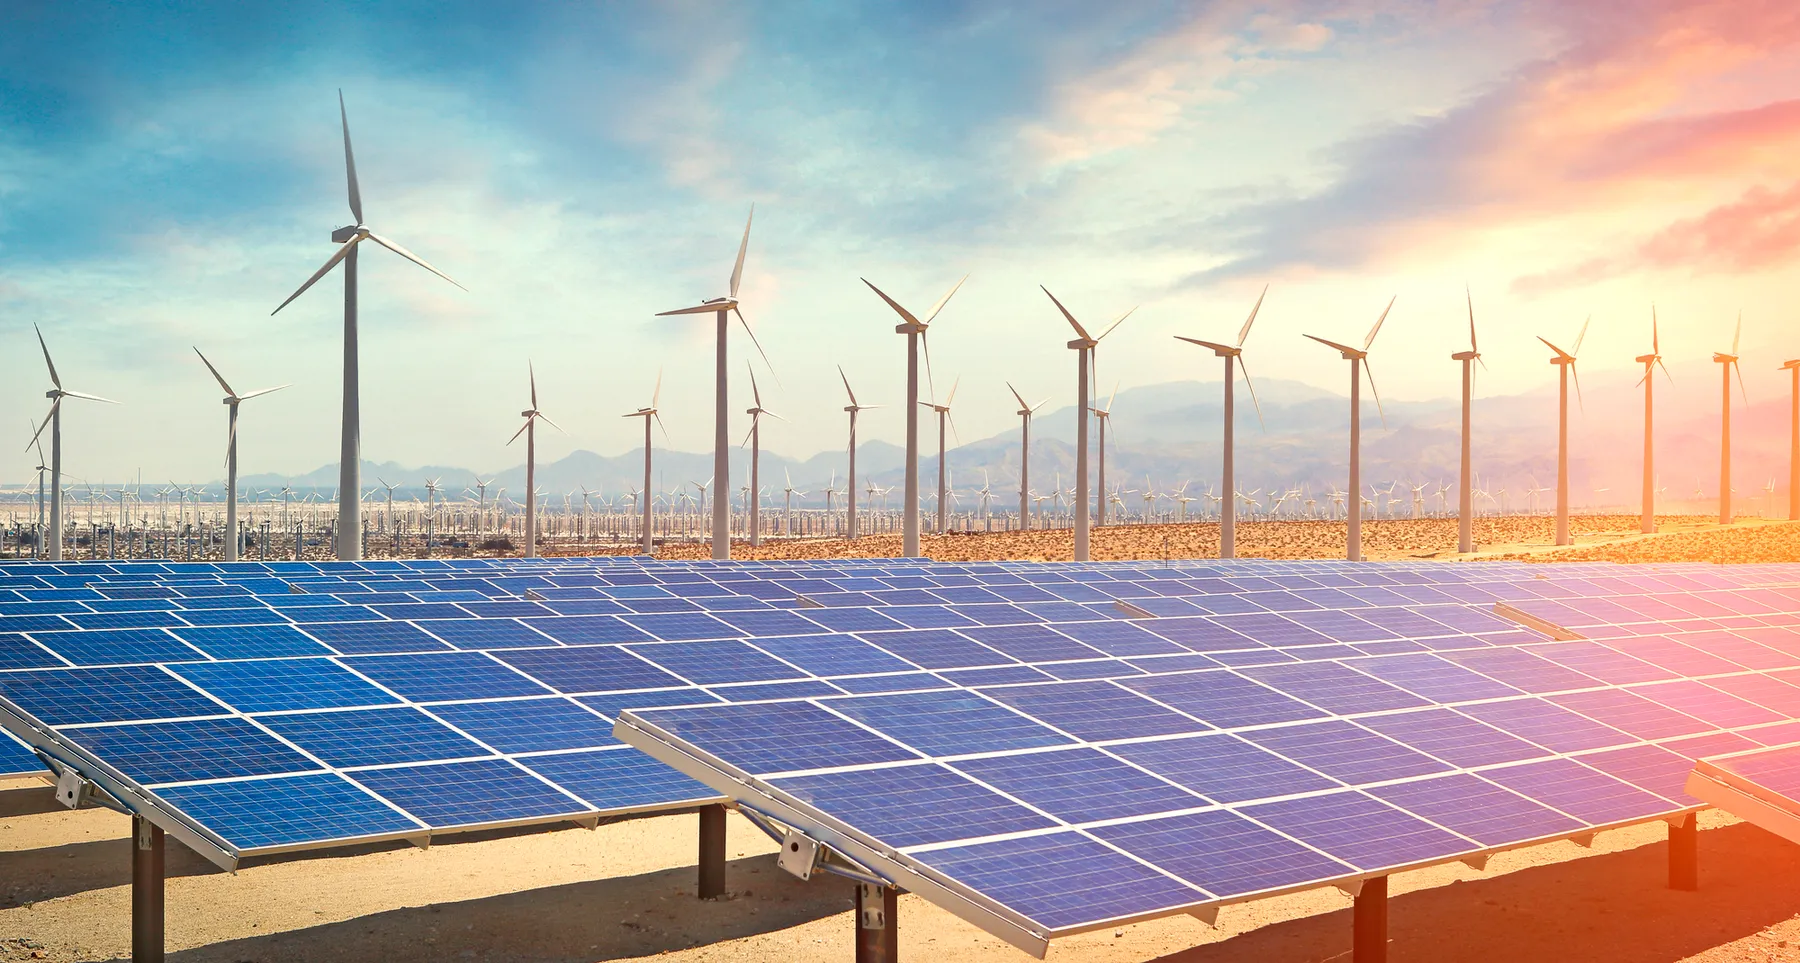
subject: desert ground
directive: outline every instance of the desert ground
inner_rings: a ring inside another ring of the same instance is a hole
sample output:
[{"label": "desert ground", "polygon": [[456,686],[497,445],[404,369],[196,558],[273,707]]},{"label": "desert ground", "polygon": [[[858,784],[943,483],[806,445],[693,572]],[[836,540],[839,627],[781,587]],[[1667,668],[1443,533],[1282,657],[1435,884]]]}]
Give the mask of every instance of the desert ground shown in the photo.
[{"label": "desert ground", "polygon": [[[269,860],[227,875],[172,842],[168,854],[168,944],[171,959],[191,963],[351,960],[415,961],[466,960],[574,963],[645,958],[763,963],[848,963],[853,925],[850,884],[828,876],[801,883],[774,867],[774,844],[737,816],[730,816],[728,899],[704,903],[694,898],[696,817],[683,814],[624,821],[600,827],[438,841],[427,851],[400,844],[337,852],[323,858]],[[1390,958],[1396,961],[1606,960],[1638,963],[1800,960],[1800,848],[1715,811],[1701,816],[1699,892],[1668,890],[1665,827],[1660,823],[1601,833],[1587,849],[1563,842],[1500,854],[1479,871],[1460,864],[1400,874],[1391,881]],[[40,781],[0,782],[0,962],[120,960],[129,954],[129,820],[106,810],[63,810]],[[1640,536],[1636,517],[1596,516],[1575,519],[1577,546],[1555,550],[1548,518],[1484,519],[1475,556],[1456,556],[1453,520],[1380,520],[1364,529],[1369,558],[1394,558],[1748,562],[1800,560],[1800,524],[1747,522],[1726,528],[1696,516],[1661,518],[1657,536]],[[1350,899],[1333,888],[1224,908],[1215,929],[1186,916],[1059,940],[1050,959],[1127,963],[1317,963],[1350,959]],[[1027,955],[910,895],[899,908],[901,954],[943,963],[1022,961]],[[1217,527],[1194,524],[1097,529],[1095,558],[1185,558],[1217,554]],[[1068,559],[1069,531],[926,537],[925,554],[944,560]],[[1240,555],[1269,558],[1339,557],[1344,539],[1341,522],[1252,522],[1239,527]],[[856,542],[800,541],[737,548],[736,556],[773,558],[896,555],[898,536],[874,536]],[[705,546],[670,546],[666,557],[704,557]]]}]

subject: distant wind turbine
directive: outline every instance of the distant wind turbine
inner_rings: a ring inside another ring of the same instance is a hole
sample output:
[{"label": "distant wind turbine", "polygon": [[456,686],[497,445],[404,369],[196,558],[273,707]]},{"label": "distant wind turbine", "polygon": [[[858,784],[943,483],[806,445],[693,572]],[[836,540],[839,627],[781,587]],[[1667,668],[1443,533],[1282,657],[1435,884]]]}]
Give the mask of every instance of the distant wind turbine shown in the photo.
[{"label": "distant wind turbine", "polygon": [[1789,509],[1789,520],[1800,520],[1800,359],[1786,361],[1782,369],[1790,372],[1792,376],[1792,396],[1790,454]]},{"label": "distant wind turbine", "polygon": [[1047,288],[1039,285],[1076,332],[1077,337],[1066,344],[1068,348],[1078,353],[1076,454],[1075,519],[1073,559],[1079,562],[1089,561],[1089,509],[1088,444],[1090,380],[1094,372],[1094,355],[1099,343],[1128,318],[1135,308],[1126,311],[1096,337],[1091,335]]},{"label": "distant wind turbine", "polygon": [[947,302],[967,279],[966,274],[927,313],[922,321],[864,278],[863,282],[903,319],[903,323],[896,326],[895,332],[907,336],[906,457],[903,497],[903,556],[916,558],[919,554],[918,421],[918,367],[920,346],[924,344],[928,380],[931,374],[927,337],[929,326]]},{"label": "distant wind turbine", "polygon": [[[658,410],[662,374],[659,370],[651,404],[621,417],[644,417],[644,481],[637,507],[641,509],[642,520],[640,536],[642,553],[649,556],[653,551],[653,500],[650,496],[651,492],[652,441],[651,434],[651,423],[653,419],[659,427],[663,426]],[[667,438],[666,426],[664,427],[665,440]]]},{"label": "distant wind turbine", "polygon": [[[1723,386],[1722,403],[1720,524],[1731,524],[1733,520],[1731,493],[1731,401],[1730,388],[1732,371],[1736,368],[1741,393],[1744,388],[1738,354],[1742,325],[1741,313],[1737,323],[1730,354],[1715,353],[1712,360],[1722,365]],[[1747,406],[1747,393],[1744,399]]]},{"label": "distant wind turbine", "polygon": [[358,276],[357,245],[367,239],[401,256],[462,289],[462,285],[394,241],[372,232],[365,226],[346,113],[340,89],[340,113],[345,149],[349,207],[356,223],[333,231],[332,241],[341,245],[331,258],[270,314],[279,313],[342,261],[344,265],[344,352],[338,524],[336,530],[336,556],[341,560],[360,560],[362,556],[361,524],[358,494],[360,490],[360,427],[358,345]]},{"label": "distant wind turbine", "polygon": [[1347,501],[1348,523],[1347,556],[1350,561],[1362,561],[1361,542],[1362,500],[1360,453],[1361,427],[1360,390],[1362,376],[1366,372],[1385,426],[1385,417],[1368,361],[1368,353],[1395,301],[1397,294],[1382,313],[1366,337],[1361,350],[1310,335],[1310,339],[1339,351],[1343,359],[1351,363],[1349,493]]},{"label": "distant wind turbine", "polygon": [[1033,414],[1049,400],[1040,401],[1036,406],[1028,404],[1012,385],[1008,381],[1007,386],[1021,406],[1016,413],[1022,417],[1022,433],[1020,475],[1020,530],[1027,530],[1031,528],[1031,515],[1029,473],[1029,455],[1030,425]]},{"label": "distant wind turbine", "polygon": [[1659,326],[1656,311],[1653,304],[1653,343],[1651,353],[1637,357],[1636,361],[1644,366],[1644,374],[1640,383],[1645,393],[1643,480],[1641,532],[1647,534],[1656,532],[1655,516],[1656,498],[1654,458],[1654,370],[1660,366],[1664,370],[1665,376],[1672,380],[1660,354]]},{"label": "distant wind turbine", "polygon": [[252,391],[239,396],[204,355],[195,347],[196,353],[226,394],[223,402],[229,409],[228,447],[226,456],[227,480],[227,504],[225,561],[234,562],[238,560],[240,536],[237,520],[237,434],[238,406],[243,401],[280,390],[291,385],[284,385]]},{"label": "distant wind turbine", "polygon": [[[1223,474],[1222,491],[1235,493],[1235,383],[1237,371],[1241,369],[1258,415],[1259,425],[1263,424],[1262,415],[1242,353],[1243,345],[1257,317],[1268,289],[1266,284],[1235,343],[1230,345],[1177,336],[1181,340],[1212,350],[1225,363],[1224,380]],[[1235,558],[1235,536],[1236,506],[1234,499],[1226,498],[1219,503],[1220,511],[1221,559]]]},{"label": "distant wind turbine", "polygon": [[1099,496],[1095,499],[1096,507],[1096,525],[1103,526],[1107,525],[1106,473],[1106,458],[1108,429],[1113,405],[1116,400],[1118,385],[1117,381],[1104,407],[1097,404],[1091,409],[1095,419],[1098,432],[1097,443],[1096,489]]},{"label": "distant wind turbine", "polygon": [[840,364],[838,369],[850,403],[843,410],[849,414],[848,461],[849,471],[847,487],[845,491],[847,508],[846,527],[846,538],[855,539],[858,535],[856,508],[856,463],[857,441],[857,416],[860,411],[885,407],[880,405],[860,405]]},{"label": "distant wind turbine", "polygon": [[1459,494],[1459,552],[1466,554],[1474,551],[1473,532],[1474,503],[1472,481],[1472,395],[1474,380],[1474,364],[1479,363],[1485,368],[1479,352],[1472,306],[1472,295],[1466,286],[1465,293],[1468,309],[1470,345],[1468,350],[1454,354],[1452,358],[1462,363],[1463,383]]},{"label": "distant wind turbine", "polygon": [[[729,294],[690,307],[658,313],[657,317],[716,313],[715,374],[714,478],[723,486],[729,486],[728,379],[727,337],[729,316],[735,312],[766,365],[768,359],[740,310],[737,300],[754,212],[752,204],[729,283]],[[715,498],[713,503],[711,556],[716,560],[730,559],[729,498]]]},{"label": "distant wind turbine", "polygon": [[1550,363],[1559,368],[1558,476],[1556,487],[1557,503],[1556,528],[1556,544],[1560,546],[1573,544],[1569,521],[1569,472],[1568,401],[1570,381],[1573,376],[1578,403],[1582,400],[1577,367],[1577,356],[1592,318],[1584,322],[1571,351],[1565,351],[1542,337],[1538,339],[1555,353]]},{"label": "distant wind turbine", "polygon": [[765,414],[783,421],[780,416],[764,408],[760,400],[760,393],[752,371],[746,364],[753,392],[753,406],[745,412],[751,416],[751,426],[745,441],[751,448],[752,455],[749,476],[749,489],[746,496],[750,546],[757,548],[760,544],[760,520],[759,515],[760,497],[759,478],[760,456],[760,418]]},{"label": "distant wind turbine", "polygon": [[63,552],[62,507],[60,405],[64,397],[71,397],[113,404],[117,402],[86,393],[64,390],[40,330],[34,326],[53,386],[44,396],[52,401],[46,420],[39,425],[28,448],[36,444],[45,427],[50,427],[52,443],[50,465],[51,479],[49,536],[50,540],[50,561],[61,561]]},{"label": "distant wind turbine", "polygon": [[[525,558],[536,558],[535,509],[538,491],[535,485],[535,424],[540,419],[558,430],[563,430],[539,410],[535,386],[535,372],[528,361],[528,373],[530,380],[530,407],[519,414],[526,420],[517,433],[507,442],[509,446],[522,434],[527,437],[527,466],[525,516]],[[428,487],[428,491],[437,487],[434,480]]]},{"label": "distant wind turbine", "polygon": [[940,405],[934,401],[919,403],[931,408],[938,418],[938,481],[936,497],[937,515],[936,529],[938,534],[946,534],[948,528],[946,424],[953,432],[954,424],[951,409],[960,379],[954,383],[945,402]]}]

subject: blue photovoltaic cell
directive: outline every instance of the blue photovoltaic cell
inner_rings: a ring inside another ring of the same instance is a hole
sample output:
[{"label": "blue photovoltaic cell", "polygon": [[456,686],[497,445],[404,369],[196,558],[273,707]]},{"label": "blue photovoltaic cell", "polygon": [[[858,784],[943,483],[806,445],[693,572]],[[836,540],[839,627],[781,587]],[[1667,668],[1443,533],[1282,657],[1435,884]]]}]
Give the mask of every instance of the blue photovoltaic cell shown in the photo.
[{"label": "blue photovoltaic cell", "polygon": [[960,633],[1023,662],[1042,662],[1094,658],[1104,654],[1042,625],[1015,625],[963,629]]},{"label": "blue photovoltaic cell", "polygon": [[953,687],[953,683],[939,675],[915,672],[909,673],[846,677],[836,677],[831,680],[834,685],[852,694],[866,694],[918,690],[945,689]]},{"label": "blue photovoltaic cell", "polygon": [[1321,717],[1326,713],[1231,672],[1220,670],[1179,674],[1121,681],[1122,685],[1219,728],[1232,728]]},{"label": "blue photovoltaic cell", "polygon": [[1369,783],[1444,771],[1451,767],[1346,721],[1329,721],[1245,732],[1242,737],[1262,747],[1348,784]]},{"label": "blue photovoltaic cell", "polygon": [[[55,632],[33,633],[33,639],[75,665],[94,666],[204,660],[206,656],[161,629],[149,628],[75,632]],[[36,665],[57,665],[54,659],[47,656]],[[0,641],[0,662],[6,662],[5,643]],[[21,668],[29,665],[4,665],[3,668]],[[39,649],[38,656],[46,655]]]},{"label": "blue photovoltaic cell", "polygon": [[1468,768],[1542,757],[1548,753],[1545,749],[1447,709],[1435,708],[1410,712],[1361,718],[1357,724],[1458,767]]},{"label": "blue photovoltaic cell", "polygon": [[1712,761],[1718,769],[1761,787],[1770,792],[1790,798],[1800,797],[1800,748],[1784,746],[1767,751]]},{"label": "blue photovoltaic cell", "polygon": [[205,613],[189,612],[195,619],[185,621],[169,612],[159,611],[127,611],[103,613],[70,613],[63,616],[82,629],[118,629],[183,626],[199,619]]},{"label": "blue photovoltaic cell", "polygon": [[843,635],[811,635],[783,638],[759,638],[754,642],[757,647],[816,676],[848,674],[865,674],[909,671],[916,667],[855,638]]},{"label": "blue photovoltaic cell", "polygon": [[1425,706],[1427,702],[1416,695],[1334,662],[1308,662],[1296,664],[1239,669],[1241,674],[1333,713],[1342,715]]},{"label": "blue photovoltaic cell", "polygon": [[1245,815],[1367,872],[1442,859],[1456,854],[1478,850],[1481,846],[1441,830],[1355,790],[1321,796],[1259,804],[1241,810]]},{"label": "blue photovoltaic cell", "polygon": [[812,704],[790,702],[716,706],[702,710],[688,709],[633,710],[632,714],[701,750],[726,758],[754,774],[821,769],[916,759],[919,755]]},{"label": "blue photovoltaic cell", "polygon": [[1433,655],[1419,654],[1353,660],[1344,664],[1438,703],[1460,702],[1522,695],[1521,691]]},{"label": "blue photovoltaic cell", "polygon": [[561,616],[563,617],[527,619],[525,623],[552,638],[569,645],[604,643],[650,641],[651,636],[613,616]]},{"label": "blue photovoltaic cell", "polygon": [[931,756],[948,756],[967,752],[1030,748],[1071,743],[1069,738],[970,692],[948,691],[869,696],[824,701],[824,705]]},{"label": "blue photovoltaic cell", "polygon": [[1676,678],[1676,672],[1630,656],[1611,647],[1590,641],[1570,641],[1533,646],[1531,650],[1534,654],[1574,669],[1610,685],[1624,685],[1633,683],[1666,680]]},{"label": "blue photovoltaic cell", "polygon": [[1595,690],[1549,697],[1549,701],[1616,728],[1640,739],[1652,740],[1697,734],[1715,728],[1694,718],[1623,690]]},{"label": "blue photovoltaic cell", "polygon": [[1467,774],[1455,773],[1435,778],[1370,789],[1370,793],[1391,804],[1488,846],[1497,846],[1580,831],[1583,825],[1576,820]]},{"label": "blue photovoltaic cell", "polygon": [[904,629],[905,624],[885,616],[873,609],[805,609],[805,615],[808,620],[836,632],[862,632]]},{"label": "blue photovoltaic cell", "polygon": [[1072,832],[1019,837],[915,853],[913,858],[1049,928],[1065,927],[1100,920],[1130,917],[1188,905],[1205,897],[1201,893],[1098,842]]},{"label": "blue photovoltaic cell", "polygon": [[1084,740],[1096,741],[1205,731],[1208,726],[1108,682],[1095,681],[1056,684],[1004,687],[984,690],[984,694],[1025,714]]},{"label": "blue photovoltaic cell", "polygon": [[1481,776],[1593,825],[1647,816],[1679,809],[1680,805],[1666,801],[1572,760],[1554,759],[1483,771]]},{"label": "blue photovoltaic cell", "polygon": [[452,828],[566,814],[577,815],[589,808],[502,758],[470,761],[362,771],[353,774],[356,780],[434,828]]},{"label": "blue photovoltaic cell", "polygon": [[1635,746],[1582,755],[1579,759],[1583,764],[1682,805],[1700,806],[1703,802],[1687,794],[1685,785],[1697,757],[1657,746]]},{"label": "blue photovoltaic cell", "polygon": [[0,776],[18,774],[34,774],[44,771],[44,766],[30,749],[4,731],[0,731]]},{"label": "blue photovoltaic cell", "polygon": [[172,666],[171,670],[217,698],[245,713],[384,705],[396,703],[398,699],[326,659],[295,659],[189,663]]},{"label": "blue photovoltaic cell", "polygon": [[1634,687],[1632,692],[1699,719],[1718,728],[1731,728],[1786,720],[1786,716],[1727,694],[1697,681],[1676,681],[1664,683],[1655,683]]},{"label": "blue photovoltaic cell", "polygon": [[0,674],[0,695],[47,725],[53,726],[220,715],[228,710],[155,666],[116,667],[45,670]]},{"label": "blue photovoltaic cell", "polygon": [[242,851],[296,844],[363,837],[419,830],[418,824],[335,774],[314,774],[165,787],[156,794]]},{"label": "blue photovoltaic cell", "polygon": [[1215,734],[1182,739],[1113,746],[1108,751],[1217,802],[1231,803],[1317,791],[1336,787],[1337,783],[1231,735]]},{"label": "blue photovoltaic cell", "polygon": [[420,702],[463,701],[471,699],[550,694],[550,690],[479,652],[446,652],[429,654],[355,657],[342,660],[346,665],[407,699]]},{"label": "blue photovoltaic cell", "polygon": [[1772,675],[1746,675],[1716,678],[1708,680],[1707,684],[1726,693],[1770,709],[1790,718],[1800,717],[1800,688],[1788,682],[1800,680],[1791,674],[1777,678]]},{"label": "blue photovoltaic cell", "polygon": [[[614,693],[581,697],[575,700],[610,720],[615,720],[620,712],[626,709],[663,708],[713,704],[722,701],[716,696],[698,687],[649,691]],[[604,744],[609,745],[618,742],[615,738]]]},{"label": "blue photovoltaic cell", "polygon": [[410,706],[391,708],[264,716],[257,721],[332,766],[343,768],[486,756],[492,753]]},{"label": "blue photovoltaic cell", "polygon": [[1597,687],[1599,680],[1533,655],[1522,649],[1514,647],[1491,647],[1486,649],[1446,652],[1442,657],[1526,692],[1540,693]]},{"label": "blue photovoltaic cell", "polygon": [[1698,676],[1739,671],[1737,664],[1664,637],[1647,636],[1609,641],[1607,645],[1630,656],[1653,664],[1684,676]]},{"label": "blue photovoltaic cell", "polygon": [[955,764],[957,770],[1067,822],[1076,823],[1183,810],[1200,807],[1207,803],[1194,795],[1092,748],[1080,748],[964,760]]},{"label": "blue photovoltaic cell", "polygon": [[27,636],[17,633],[0,634],[0,670],[59,666],[64,664],[48,651],[32,642]]},{"label": "blue photovoltaic cell", "polygon": [[720,612],[713,617],[738,629],[740,634],[759,639],[769,637],[794,636],[819,631],[818,625],[791,612],[775,610],[759,611]]},{"label": "blue photovoltaic cell", "polygon": [[1214,811],[1187,814],[1093,829],[1093,834],[1182,878],[1219,897],[1230,897],[1303,885],[1312,881],[1350,874],[1351,867],[1255,824],[1231,811]]},{"label": "blue photovoltaic cell", "polygon": [[[953,611],[946,605],[913,605],[909,606],[893,606],[882,610],[882,614],[905,627],[918,629],[967,627],[983,624]],[[822,619],[812,619],[825,624]],[[857,629],[860,633],[866,630]]]},{"label": "blue photovoltaic cell", "polygon": [[927,669],[947,669],[1009,664],[1015,664],[1016,660],[946,629],[923,629],[914,631],[863,633],[861,638],[903,659]]},{"label": "blue photovoltaic cell", "polygon": [[61,730],[66,738],[104,760],[140,785],[220,779],[318,770],[318,766],[241,718],[217,718]]},{"label": "blue photovoltaic cell", "polygon": [[676,804],[709,802],[721,798],[716,791],[637,751],[622,749],[609,751],[590,751],[530,757],[518,760],[530,769],[576,795],[598,810],[616,810],[650,806],[664,807]]},{"label": "blue photovoltaic cell", "polygon": [[458,603],[459,607],[471,614],[484,619],[514,618],[532,616],[545,616],[557,614],[555,610],[534,601],[514,599],[510,600],[468,601]]},{"label": "blue photovoltaic cell", "polygon": [[458,649],[472,650],[489,649],[511,649],[552,645],[554,641],[513,619],[496,617],[472,619],[466,618],[442,619],[425,622],[421,628]]},{"label": "blue photovoltaic cell", "polygon": [[323,645],[303,635],[290,624],[200,628],[179,628],[171,630],[185,641],[218,659],[274,658],[332,654]]},{"label": "blue photovoltaic cell", "polygon": [[495,658],[566,694],[619,690],[661,688],[681,685],[683,681],[618,647],[607,645],[557,648],[512,650],[494,653]]},{"label": "blue photovoltaic cell", "polygon": [[1108,655],[1120,657],[1143,656],[1183,653],[1188,650],[1133,623],[1122,621],[1075,623],[1055,626],[1057,631],[1086,644]]},{"label": "blue photovoltaic cell", "polygon": [[1257,648],[1261,643],[1245,635],[1227,628],[1220,622],[1209,618],[1196,616],[1187,618],[1161,618],[1144,623],[1144,627],[1153,634],[1169,640],[1191,651],[1205,652]]},{"label": "blue photovoltaic cell", "polygon": [[242,608],[185,610],[180,614],[183,620],[197,626],[217,626],[286,625],[289,621],[282,613],[266,607]]},{"label": "blue photovoltaic cell", "polygon": [[352,622],[307,625],[304,631],[342,653],[354,655],[365,654],[397,654],[440,651],[448,651],[450,647],[412,624],[400,622]]},{"label": "blue photovoltaic cell", "polygon": [[1586,718],[1540,699],[1529,698],[1464,706],[1456,710],[1487,724],[1557,752],[1572,752],[1635,742],[1632,737],[1614,728]]},{"label": "blue photovoltaic cell", "polygon": [[1051,682],[1053,678],[1033,667],[1024,665],[1011,665],[994,667],[941,671],[938,675],[958,686],[967,688],[1038,682]]},{"label": "blue photovoltaic cell", "polygon": [[611,722],[564,699],[553,698],[433,705],[431,713],[502,753],[520,753],[566,750],[614,745],[616,741],[611,735]]},{"label": "blue photovoltaic cell", "polygon": [[714,686],[709,689],[726,701],[743,702],[776,699],[816,698],[830,696],[844,695],[847,691],[830,683],[819,680],[797,680],[781,682],[758,683],[724,686]]},{"label": "blue photovoltaic cell", "polygon": [[[743,641],[722,640],[716,641],[648,644],[629,646],[631,652],[668,670],[685,681],[702,685],[804,678],[805,673],[758,651]],[[647,686],[616,686],[612,688],[639,688]]]},{"label": "blue photovoltaic cell", "polygon": [[880,825],[883,840],[899,847],[1051,828],[1055,822],[936,764],[924,764],[841,773],[825,773],[772,780],[772,785],[826,814],[858,826]]},{"label": "blue photovoltaic cell", "polygon": [[713,639],[730,639],[746,634],[710,615],[695,613],[690,614],[640,615],[622,616],[621,618],[648,633],[655,638],[667,641],[683,641]]}]

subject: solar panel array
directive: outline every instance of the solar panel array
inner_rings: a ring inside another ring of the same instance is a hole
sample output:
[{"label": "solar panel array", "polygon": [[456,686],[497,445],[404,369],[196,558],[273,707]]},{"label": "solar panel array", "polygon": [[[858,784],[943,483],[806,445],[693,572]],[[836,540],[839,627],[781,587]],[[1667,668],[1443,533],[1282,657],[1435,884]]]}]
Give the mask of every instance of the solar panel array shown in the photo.
[{"label": "solar panel array", "polygon": [[[1450,599],[1504,602],[1584,639],[1489,631],[1483,611],[1453,604],[1381,605],[1418,596],[1406,585],[1294,587],[1235,577],[1184,600],[1219,613],[1199,620],[1160,618],[1127,624],[1191,647],[1216,666],[1070,680],[994,679],[950,691],[815,698],[796,703],[639,710],[625,715],[621,733],[748,806],[832,841],[913,890],[937,887],[990,905],[1030,934],[1049,936],[1387,872],[1679,813],[1703,804],[1683,790],[1694,758],[1800,741],[1800,568],[1697,571],[1662,568],[1511,571],[1512,581],[1429,585]],[[1329,637],[1293,647],[1295,627]],[[1395,575],[1386,566],[1356,570],[1376,579]]]},{"label": "solar panel array", "polygon": [[[1571,700],[1614,685],[1772,674],[1772,655],[1753,667],[1709,641],[1630,655],[1590,643],[1552,643],[1489,612],[1497,599],[1532,606],[1575,599],[1750,595],[1782,613],[1695,616],[1660,624],[1700,635],[1791,627],[1796,596],[1746,586],[1782,580],[1782,570],[1675,567],[1620,578],[1611,566],[1535,567],[1255,562],[947,565],[894,559],[803,563],[658,562],[613,558],[446,562],[0,565],[0,722],[81,772],[109,774],[141,808],[177,817],[227,857],[389,838],[677,808],[724,797],[615,740],[610,724],[623,709],[708,704],[752,718],[866,712],[855,732],[895,731],[931,759],[1044,756],[1079,747],[1105,763],[1119,734],[1099,727],[1130,724],[1126,741],[1272,757],[1331,787],[1367,782],[1311,743],[1354,737],[1337,751],[1354,755],[1375,710],[1426,732],[1391,731],[1402,781],[1423,775],[1401,744],[1435,733],[1439,716],[1461,715],[1536,746],[1535,718],[1603,711]],[[1599,718],[1587,729],[1613,741],[1567,751],[1634,748],[1645,772],[1686,737],[1753,739],[1759,722],[1673,726],[1646,739]],[[764,774],[928,771],[842,755],[853,742],[751,768]],[[1733,659],[1729,672],[1696,672],[1680,651]],[[1270,798],[1261,788],[1292,775],[1246,773],[1248,800]],[[777,726],[749,734],[790,739],[801,755],[820,748]],[[902,793],[930,824],[938,793]],[[982,774],[978,788],[1037,775]],[[1627,794],[1618,811],[1636,813],[1652,801]]]},{"label": "solar panel array", "polygon": [[1800,745],[1788,745],[1723,755],[1699,760],[1690,775],[1687,785],[1688,790],[1704,800],[1791,841],[1800,842]]}]

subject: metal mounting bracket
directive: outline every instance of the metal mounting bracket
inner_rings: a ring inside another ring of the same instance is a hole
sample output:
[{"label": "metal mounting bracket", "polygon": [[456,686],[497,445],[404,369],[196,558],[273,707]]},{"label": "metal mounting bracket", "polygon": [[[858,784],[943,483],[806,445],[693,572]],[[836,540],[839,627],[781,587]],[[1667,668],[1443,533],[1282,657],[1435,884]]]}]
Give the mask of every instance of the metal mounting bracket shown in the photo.
[{"label": "metal mounting bracket", "polygon": [[1591,848],[1595,837],[1595,833],[1589,832],[1574,835],[1569,837],[1572,842],[1584,848]]},{"label": "metal mounting bracket", "polygon": [[80,809],[90,796],[92,789],[91,785],[72,767],[64,767],[59,774],[56,783],[55,795],[58,802],[70,809]]},{"label": "metal mounting bracket", "polygon": [[802,594],[796,593],[795,599],[799,608],[806,609],[825,608],[823,604],[814,599]]},{"label": "metal mounting bracket", "polygon": [[790,828],[783,839],[780,853],[777,862],[778,867],[802,880],[809,880],[818,866],[821,849],[820,844],[799,832]]},{"label": "metal mounting bracket", "polygon": [[1220,908],[1216,905],[1209,905],[1194,908],[1188,913],[1206,925],[1213,928],[1217,927]]},{"label": "metal mounting bracket", "polygon": [[1125,614],[1130,618],[1143,619],[1151,619],[1158,618],[1155,614],[1127,601],[1114,600],[1113,607]]},{"label": "metal mounting bracket", "polygon": [[883,887],[865,883],[858,884],[861,908],[859,927],[866,930],[881,930],[886,928],[887,922],[884,910]]},{"label": "metal mounting bracket", "polygon": [[1363,888],[1364,880],[1359,878],[1359,879],[1341,882],[1334,885],[1347,896],[1353,900],[1358,898]]},{"label": "metal mounting bracket", "polygon": [[1476,871],[1483,871],[1487,865],[1489,860],[1489,854],[1484,853],[1463,857],[1460,861],[1469,868]]}]

